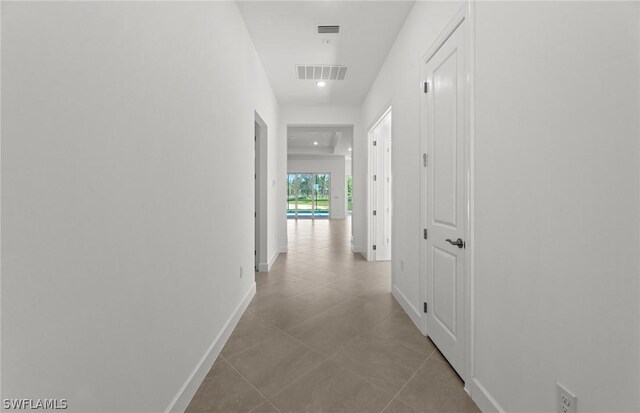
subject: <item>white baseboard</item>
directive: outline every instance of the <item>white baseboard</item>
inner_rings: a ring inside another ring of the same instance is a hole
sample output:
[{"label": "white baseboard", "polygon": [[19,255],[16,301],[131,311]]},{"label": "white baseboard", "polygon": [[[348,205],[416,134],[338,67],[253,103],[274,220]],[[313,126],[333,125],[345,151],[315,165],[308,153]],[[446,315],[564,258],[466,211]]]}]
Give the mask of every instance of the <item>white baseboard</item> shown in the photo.
[{"label": "white baseboard", "polygon": [[268,263],[259,263],[258,268],[259,272],[268,272],[279,255],[280,251],[278,250],[273,254]]},{"label": "white baseboard", "polygon": [[483,385],[479,381],[477,378],[473,378],[473,379],[469,381],[468,386],[467,386],[472,398],[482,413],[505,413],[505,411]]},{"label": "white baseboard", "polygon": [[420,326],[423,324],[422,319],[422,314],[414,307],[403,293],[394,285],[392,287],[392,294],[419,330],[424,334],[423,328]]},{"label": "white baseboard", "polygon": [[279,251],[281,253],[287,253],[288,251],[288,245],[283,245],[285,246],[280,246]]},{"label": "white baseboard", "polygon": [[357,244],[352,243],[352,250],[354,253],[358,253],[362,255],[365,259],[367,261],[369,261],[368,252]]},{"label": "white baseboard", "polygon": [[220,333],[214,340],[179,390],[166,409],[164,413],[183,413],[186,409],[191,400],[223,348],[232,332],[254,296],[256,291],[255,282],[248,292],[238,305]]}]

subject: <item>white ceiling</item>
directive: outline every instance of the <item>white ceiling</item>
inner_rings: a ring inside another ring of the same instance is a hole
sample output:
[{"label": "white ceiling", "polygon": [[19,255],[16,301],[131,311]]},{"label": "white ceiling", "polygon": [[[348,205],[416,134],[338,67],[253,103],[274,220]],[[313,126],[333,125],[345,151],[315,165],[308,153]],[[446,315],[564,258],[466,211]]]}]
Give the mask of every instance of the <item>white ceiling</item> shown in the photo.
[{"label": "white ceiling", "polygon": [[[328,105],[357,105],[362,103],[401,27],[414,2],[408,1],[240,1],[238,5],[280,104]],[[344,81],[327,81],[327,87],[319,88],[313,80],[297,80],[295,67],[299,65],[347,65],[348,71]],[[340,35],[317,35],[315,27],[319,25],[340,25]],[[329,39],[332,44],[323,44],[323,39]]]},{"label": "white ceiling", "polygon": [[[295,154],[316,155],[331,155],[350,156],[353,139],[353,130],[352,126],[289,126],[287,129],[287,136],[288,140],[287,145],[289,155]],[[319,143],[314,146],[314,142]]]}]

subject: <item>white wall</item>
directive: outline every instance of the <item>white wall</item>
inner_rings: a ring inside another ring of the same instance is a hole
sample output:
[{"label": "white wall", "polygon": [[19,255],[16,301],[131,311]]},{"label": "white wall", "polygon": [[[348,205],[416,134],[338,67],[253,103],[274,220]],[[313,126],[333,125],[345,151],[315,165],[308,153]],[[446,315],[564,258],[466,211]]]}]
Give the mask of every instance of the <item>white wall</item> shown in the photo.
[{"label": "white wall", "polygon": [[4,3],[2,12],[2,397],[68,398],[70,411],[146,412],[166,410],[192,372],[196,377],[176,406],[182,408],[212,359],[204,359],[203,371],[194,371],[213,344],[211,357],[217,356],[216,340],[255,285],[253,275],[253,146],[254,110],[259,112],[272,131],[278,131],[278,106],[235,3],[114,2]]},{"label": "white wall", "polygon": [[[419,87],[420,81],[420,59],[462,3],[458,2],[417,2],[411,11],[373,85],[362,107],[362,122],[364,129],[362,148],[366,148],[366,135],[388,108],[392,105],[392,165],[393,181],[392,192],[393,206],[392,229],[392,264],[393,286],[415,323],[419,324],[422,317],[419,276],[419,241],[422,235],[419,217],[419,176],[421,165],[420,143],[419,139],[420,115]],[[401,262],[404,262],[404,271],[401,270]],[[366,160],[364,166],[366,175]]]},{"label": "white wall", "polygon": [[[504,411],[533,412],[555,412],[555,382],[561,382],[578,396],[578,412],[639,412],[640,360],[639,210],[640,172],[639,135],[639,14],[637,3],[547,2],[477,2],[476,52],[475,225],[475,382],[471,387],[474,397],[489,400],[479,393],[479,383]],[[391,102],[393,106],[394,181],[404,183],[394,186],[393,284],[414,308],[418,303],[418,251],[419,103],[420,59],[460,5],[455,3],[419,2],[413,8],[363,106],[363,124],[366,130]],[[400,271],[399,261],[405,260],[405,272]]]},{"label": "white wall", "polygon": [[[365,184],[366,170],[366,147],[364,143],[364,134],[361,122],[361,114],[360,107],[314,106],[304,106],[298,105],[280,107],[280,140],[286,154],[287,126],[294,125],[353,125],[353,153],[352,157],[353,173],[353,207],[352,224],[353,246],[356,251],[367,251],[361,249],[365,245],[366,235],[365,217],[366,213],[366,188]],[[283,213],[280,219],[280,234],[285,234],[281,238],[286,246],[286,196],[283,195],[280,208]],[[282,176],[286,176],[286,160],[282,166]],[[286,194],[286,182],[282,184],[281,193]]]},{"label": "white wall", "polygon": [[346,216],[346,187],[345,160],[345,156],[329,156],[307,155],[288,155],[288,173],[320,173],[322,172],[331,174],[330,192],[330,215],[331,219],[344,219]]},{"label": "white wall", "polygon": [[477,3],[476,96],[476,376],[506,411],[554,411],[555,381],[561,382],[578,396],[578,412],[640,412],[639,310],[639,178],[639,31],[637,3],[607,2]]}]

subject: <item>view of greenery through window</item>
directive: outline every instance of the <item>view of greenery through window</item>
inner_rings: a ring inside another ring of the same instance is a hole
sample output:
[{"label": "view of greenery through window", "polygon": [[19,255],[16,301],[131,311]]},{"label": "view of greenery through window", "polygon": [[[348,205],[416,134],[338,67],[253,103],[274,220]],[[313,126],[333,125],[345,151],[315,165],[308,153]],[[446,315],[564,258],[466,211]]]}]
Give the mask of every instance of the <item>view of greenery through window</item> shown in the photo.
[{"label": "view of greenery through window", "polygon": [[288,174],[288,216],[292,217],[296,217],[300,216],[305,217],[311,216],[316,217],[329,217],[330,187],[331,174],[325,173],[319,173],[317,174]]}]

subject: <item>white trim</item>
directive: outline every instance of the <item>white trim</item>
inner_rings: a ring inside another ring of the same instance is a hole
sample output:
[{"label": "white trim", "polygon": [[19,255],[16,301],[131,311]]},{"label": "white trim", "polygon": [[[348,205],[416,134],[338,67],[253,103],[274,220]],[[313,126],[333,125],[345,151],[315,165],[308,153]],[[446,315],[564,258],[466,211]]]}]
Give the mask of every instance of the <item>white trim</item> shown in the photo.
[{"label": "white trim", "polygon": [[[373,210],[372,206],[375,202],[373,198],[372,182],[373,168],[372,164],[373,142],[372,132],[385,118],[388,114],[392,113],[392,105],[388,103],[382,113],[372,124],[368,130],[367,135],[367,146],[366,150],[367,154],[367,174],[366,178],[367,198],[366,211],[367,241],[366,254],[364,254],[367,261],[377,261],[376,253],[373,251],[372,246],[374,242],[373,235],[374,220],[373,217]],[[393,122],[392,120],[391,140],[393,143]],[[393,177],[393,161],[392,159],[391,170],[391,174]],[[392,221],[392,232],[395,227]]]},{"label": "white trim", "polygon": [[[458,10],[445,27],[423,56],[421,60],[421,64],[427,63],[436,53],[461,24],[467,19],[467,11],[468,4],[465,4]],[[424,79],[424,74],[422,69],[421,78]]]},{"label": "white trim", "polygon": [[280,253],[280,251],[276,251],[269,260],[268,263],[259,263],[258,268],[259,272],[266,272],[270,271],[271,268],[278,257]]},{"label": "white trim", "polygon": [[254,155],[258,157],[258,168],[254,170],[256,176],[259,193],[254,193],[254,197],[256,213],[255,217],[257,234],[258,240],[254,239],[254,243],[256,252],[256,261],[259,265],[267,259],[268,249],[268,212],[269,208],[268,201],[269,197],[268,156],[268,150],[270,137],[269,127],[257,111],[254,111],[254,121],[259,127],[259,134],[256,138],[255,146],[258,152]]},{"label": "white trim", "polygon": [[351,248],[353,253],[362,253],[362,251],[361,247],[352,242],[351,243]]},{"label": "white trim", "polygon": [[[466,139],[465,148],[467,211],[467,218],[465,224],[466,237],[465,271],[464,345],[463,380],[468,383],[474,380],[474,336],[475,332],[474,313],[474,283],[475,269],[474,254],[475,249],[474,240],[475,186],[474,173],[474,147],[475,107],[474,103],[475,55],[475,2],[467,0],[463,6],[459,9],[421,59],[420,86],[425,79],[424,66],[436,53],[461,24],[465,23],[465,54],[467,78],[468,82],[465,99],[468,103],[465,135]],[[420,152],[418,157],[420,164],[420,231],[419,235],[420,243],[420,273],[419,280],[420,296],[423,302],[427,302],[425,277],[427,265],[426,252],[423,242],[422,229],[427,228],[426,207],[427,203],[425,190],[427,181],[426,170],[423,166],[422,154],[427,153],[425,138],[426,122],[423,110],[425,106],[425,94],[420,92]],[[420,329],[427,336],[426,317],[422,317]]]},{"label": "white trim", "polygon": [[467,302],[468,306],[465,310],[465,328],[466,332],[465,341],[466,350],[465,369],[468,379],[477,384],[485,396],[489,397],[493,404],[503,411],[495,400],[478,381],[475,377],[475,46],[475,21],[476,17],[475,10],[475,1],[468,1],[466,12],[466,42],[465,46],[467,67],[468,116],[468,128],[467,132],[468,142],[467,185],[468,218],[467,223],[467,254],[465,264]]},{"label": "white trim", "polygon": [[413,306],[408,298],[398,289],[396,285],[392,285],[392,294],[416,326],[422,331],[420,327],[423,323],[422,322],[422,313]]},{"label": "white trim", "polygon": [[283,245],[285,246],[280,246],[279,248],[279,252],[281,253],[285,253],[285,255],[288,251],[288,245]]},{"label": "white trim", "polygon": [[180,388],[165,410],[165,413],[181,413],[185,411],[194,395],[223,348],[232,332],[254,296],[256,291],[256,285],[254,282],[250,289],[238,305],[222,330],[214,340],[186,380]]},{"label": "white trim", "polygon": [[500,406],[496,400],[480,382],[476,377],[467,383],[468,390],[471,394],[472,398],[482,413],[505,413],[506,411]]}]

